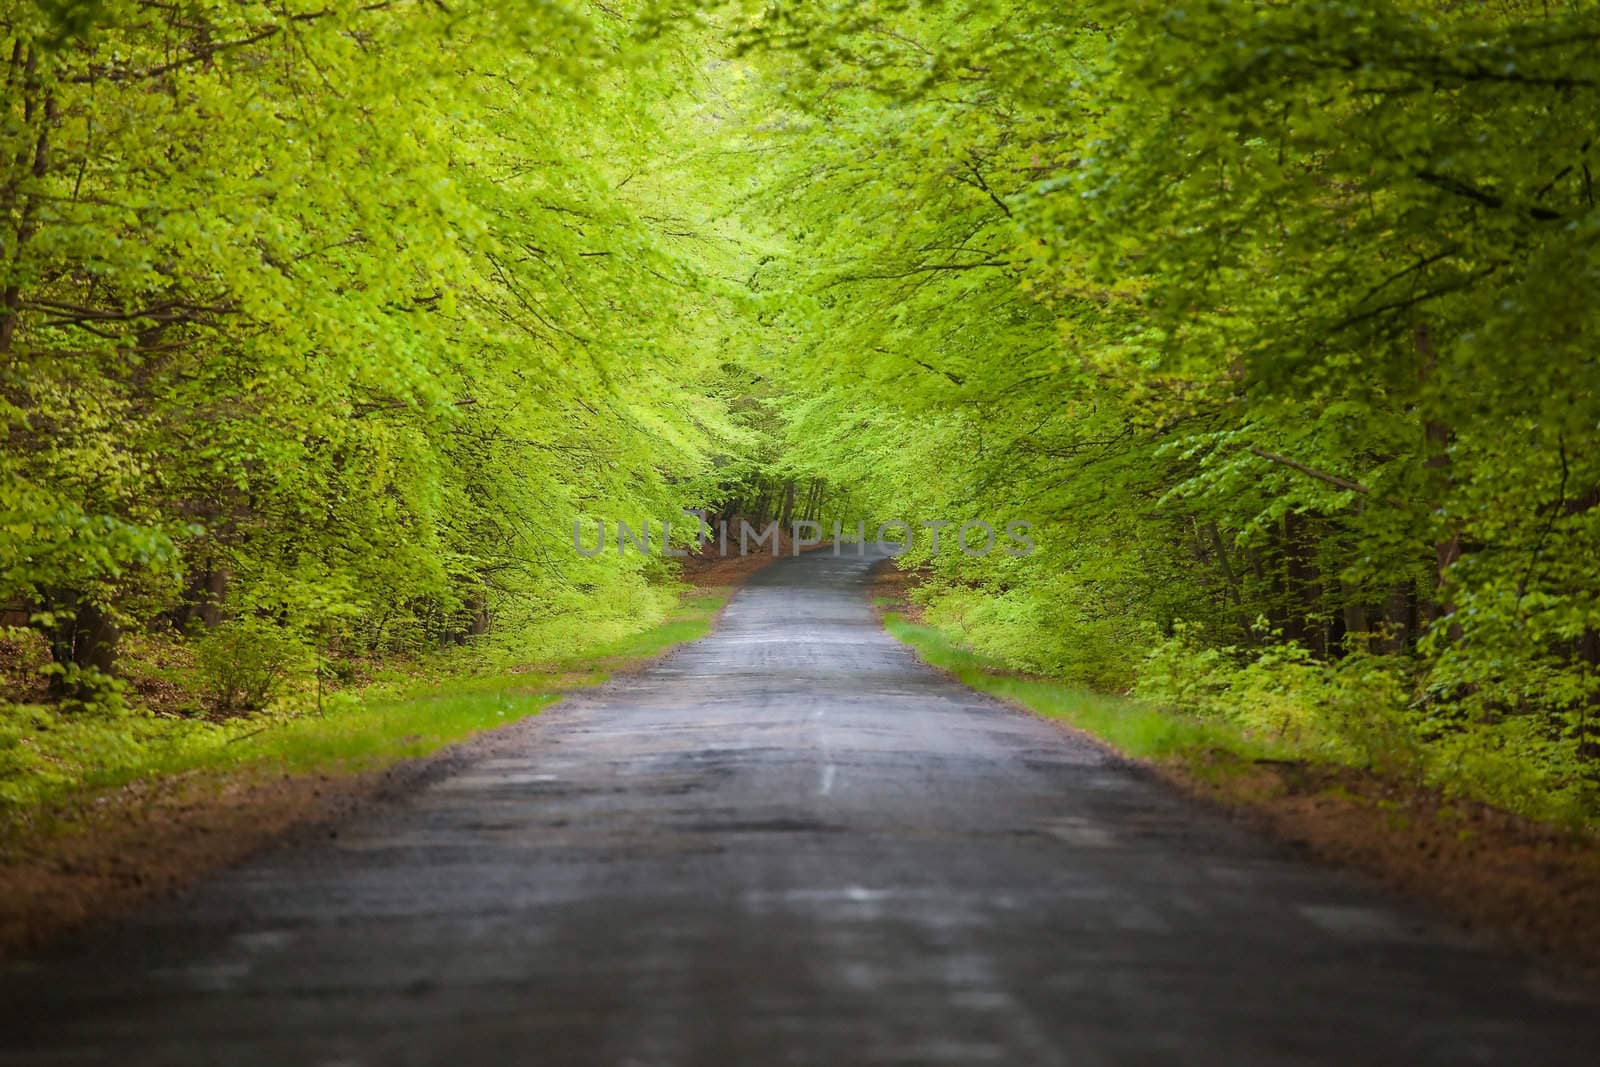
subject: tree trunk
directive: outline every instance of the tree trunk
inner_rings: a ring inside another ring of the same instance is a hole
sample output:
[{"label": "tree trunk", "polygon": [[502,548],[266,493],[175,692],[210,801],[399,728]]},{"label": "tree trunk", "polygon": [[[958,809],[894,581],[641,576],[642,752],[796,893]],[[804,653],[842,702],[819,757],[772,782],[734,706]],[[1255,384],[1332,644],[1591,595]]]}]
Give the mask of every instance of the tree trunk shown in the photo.
[{"label": "tree trunk", "polygon": [[[1209,546],[1214,554],[1224,583],[1225,597],[1233,603],[1236,611],[1236,620],[1247,643],[1253,647],[1256,643],[1254,628],[1244,606],[1244,599],[1240,580],[1231,563],[1227,548],[1218,526],[1215,522],[1207,522],[1204,528],[1209,540]],[[1204,542],[1199,542],[1203,550],[1206,546]]]},{"label": "tree trunk", "polygon": [[1340,591],[1343,602],[1342,611],[1342,623],[1343,635],[1363,635],[1363,649],[1371,650],[1371,640],[1365,637],[1370,631],[1369,615],[1364,592],[1359,585],[1340,578]]},{"label": "tree trunk", "polygon": [[[1425,451],[1424,465],[1429,475],[1432,511],[1436,514],[1444,512],[1452,481],[1451,462],[1448,450],[1453,437],[1450,426],[1436,419],[1425,419],[1423,426]],[[1452,614],[1455,607],[1444,598],[1449,569],[1460,557],[1460,530],[1453,520],[1449,520],[1434,546],[1435,564],[1435,591],[1423,607],[1424,619],[1430,623]],[[1421,358],[1421,377],[1425,385],[1437,359],[1430,329],[1425,324],[1417,327],[1414,333],[1414,341]],[[1459,639],[1461,631],[1459,625],[1452,623],[1449,629],[1451,640]]]},{"label": "tree trunk", "polygon": [[[94,669],[109,675],[115,673],[115,661],[121,634],[120,629],[104,609],[73,591],[58,591],[47,601],[47,610],[55,616],[54,623],[46,632],[53,661],[58,665]],[[56,695],[83,695],[81,689],[57,675],[52,679],[51,688]]]},{"label": "tree trunk", "polygon": [[1304,516],[1291,512],[1284,516],[1283,531],[1285,546],[1285,636],[1303,645],[1319,656],[1326,656],[1328,649],[1328,634],[1318,617],[1320,594],[1320,578],[1314,557],[1315,535],[1313,526]]},{"label": "tree trunk", "polygon": [[1421,624],[1419,600],[1414,582],[1406,581],[1392,586],[1382,610],[1387,635],[1380,645],[1380,652],[1391,655],[1403,655],[1413,649],[1418,636]]},{"label": "tree trunk", "polygon": [[188,629],[189,624],[197,620],[207,629],[215,628],[222,621],[223,615],[222,607],[231,578],[231,571],[227,568],[209,566],[189,577],[184,604],[172,613],[171,617],[180,631]]},{"label": "tree trunk", "polygon": [[788,479],[783,490],[783,500],[779,523],[780,530],[786,530],[790,528],[794,511],[796,486],[794,479]]}]

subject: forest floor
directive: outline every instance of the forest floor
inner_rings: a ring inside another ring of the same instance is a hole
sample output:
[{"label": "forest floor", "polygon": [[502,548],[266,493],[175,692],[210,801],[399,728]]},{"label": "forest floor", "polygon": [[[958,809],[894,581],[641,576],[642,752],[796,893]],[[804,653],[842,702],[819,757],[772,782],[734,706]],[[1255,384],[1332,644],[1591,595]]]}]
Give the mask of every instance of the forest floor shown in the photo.
[{"label": "forest floor", "polygon": [[896,636],[912,645],[925,660],[966,684],[1084,732],[1193,797],[1221,807],[1250,825],[1323,861],[1361,871],[1439,911],[1464,928],[1592,974],[1600,974],[1600,843],[1592,834],[1539,823],[1487,805],[1451,797],[1436,789],[1358,768],[1308,759],[1267,758],[1221,733],[1142,706],[1127,698],[1088,693],[1050,679],[1014,671],[963,649],[946,634],[924,623],[921,607],[909,597],[920,580],[916,573],[880,567],[871,591],[874,606]]},{"label": "forest floor", "polygon": [[596,685],[613,675],[636,670],[676,645],[707,633],[734,589],[775,557],[763,554],[746,557],[687,557],[679,575],[688,584],[678,610],[663,622],[620,644],[552,662],[530,662],[489,677],[447,677],[404,699],[380,703],[357,716],[301,719],[293,725],[328,735],[297,739],[308,750],[219,766],[158,773],[114,787],[74,793],[0,825],[0,958],[36,949],[69,930],[120,916],[153,897],[181,888],[206,873],[235,864],[288,834],[316,834],[371,803],[410,790],[449,757],[449,749],[479,732],[540,711],[568,693]]}]

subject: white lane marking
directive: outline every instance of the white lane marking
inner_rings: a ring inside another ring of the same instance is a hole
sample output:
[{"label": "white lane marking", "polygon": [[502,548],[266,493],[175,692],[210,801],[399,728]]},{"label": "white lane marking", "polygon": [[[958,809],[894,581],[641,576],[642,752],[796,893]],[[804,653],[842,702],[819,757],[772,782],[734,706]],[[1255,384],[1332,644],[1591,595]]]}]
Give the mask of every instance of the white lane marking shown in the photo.
[{"label": "white lane marking", "polygon": [[264,929],[239,933],[232,936],[231,942],[248,953],[262,953],[283,949],[297,937],[295,931],[283,929]]},{"label": "white lane marking", "polygon": [[1085,819],[1076,817],[1063,817],[1052,821],[1045,826],[1045,832],[1058,839],[1073,846],[1095,848],[1110,847],[1116,844],[1114,835],[1108,830]]},{"label": "white lane marking", "polygon": [[823,796],[830,795],[833,787],[836,771],[836,767],[830,763],[823,768],[819,789],[819,794]]},{"label": "white lane marking", "polygon": [[1376,908],[1345,905],[1300,905],[1296,909],[1301,915],[1326,932],[1355,939],[1388,941],[1416,939],[1418,935],[1409,930],[1398,915]]},{"label": "white lane marking", "polygon": [[886,899],[891,895],[891,891],[874,889],[852,885],[842,890],[842,895],[847,899],[853,902],[875,902]]},{"label": "white lane marking", "polygon": [[538,784],[559,781],[558,776],[531,772],[481,773],[465,772],[442,780],[429,787],[432,792],[455,792],[488,790],[504,787]]},{"label": "white lane marking", "polygon": [[191,989],[207,992],[226,992],[234,988],[251,973],[252,965],[248,960],[224,960],[222,961],[199,962],[173,968],[160,968],[147,972],[153,977],[164,979],[177,979]]}]

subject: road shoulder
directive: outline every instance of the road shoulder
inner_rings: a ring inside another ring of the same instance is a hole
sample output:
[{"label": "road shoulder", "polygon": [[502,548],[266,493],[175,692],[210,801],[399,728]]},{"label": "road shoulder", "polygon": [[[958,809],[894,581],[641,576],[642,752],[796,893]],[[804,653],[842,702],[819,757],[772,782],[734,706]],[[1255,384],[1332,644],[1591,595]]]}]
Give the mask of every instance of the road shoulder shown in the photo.
[{"label": "road shoulder", "polygon": [[[402,797],[471,761],[530,743],[530,730],[568,695],[593,691],[608,678],[637,671],[712,628],[726,603],[749,576],[771,562],[770,556],[685,561],[682,578],[689,584],[684,598],[696,627],[685,631],[682,616],[638,636],[651,653],[640,656],[599,656],[591,663],[561,665],[574,684],[554,691],[543,680],[525,691],[515,678],[504,679],[517,699],[504,725],[459,729],[436,737],[405,736],[356,764],[334,757],[285,769],[270,759],[226,768],[160,775],[81,795],[10,826],[0,836],[0,960],[39,951],[62,937],[91,930],[280,843],[337,835],[339,825],[367,808]],[[485,679],[463,677],[441,681],[439,689],[484,683]]]},{"label": "road shoulder", "polygon": [[1178,790],[1325,864],[1360,871],[1424,905],[1460,928],[1502,946],[1539,956],[1557,968],[1600,979],[1600,843],[1591,835],[1536,822],[1496,808],[1355,768],[1229,750],[1201,729],[1182,724],[1130,725],[1155,714],[1118,698],[1088,693],[1004,668],[949,643],[923,621],[910,593],[915,576],[880,566],[867,592],[881,621],[932,666],[961,682],[1087,737]]}]

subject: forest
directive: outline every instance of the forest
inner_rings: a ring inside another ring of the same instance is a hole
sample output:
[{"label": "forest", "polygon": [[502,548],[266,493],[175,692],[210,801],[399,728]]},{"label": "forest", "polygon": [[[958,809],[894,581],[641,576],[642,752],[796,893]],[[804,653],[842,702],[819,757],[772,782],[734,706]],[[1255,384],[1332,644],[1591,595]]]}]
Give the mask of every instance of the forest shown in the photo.
[{"label": "forest", "polygon": [[[1590,826],[1600,815],[1600,270],[1600,6],[1590,2],[974,0],[682,4],[652,0],[0,0],[5,87],[0,153],[0,808],[23,809],[109,752],[205,742],[358,695],[374,665],[448,662],[452,671],[630,633],[667,617],[680,595],[675,560],[659,554],[573,551],[574,523],[677,524],[685,509],[755,523],[910,521],[918,536],[905,556],[927,624],[1011,669],[1110,694],[1323,760],[1373,770],[1547,820]],[[1028,521],[1036,552],[971,555],[919,522]]]}]

